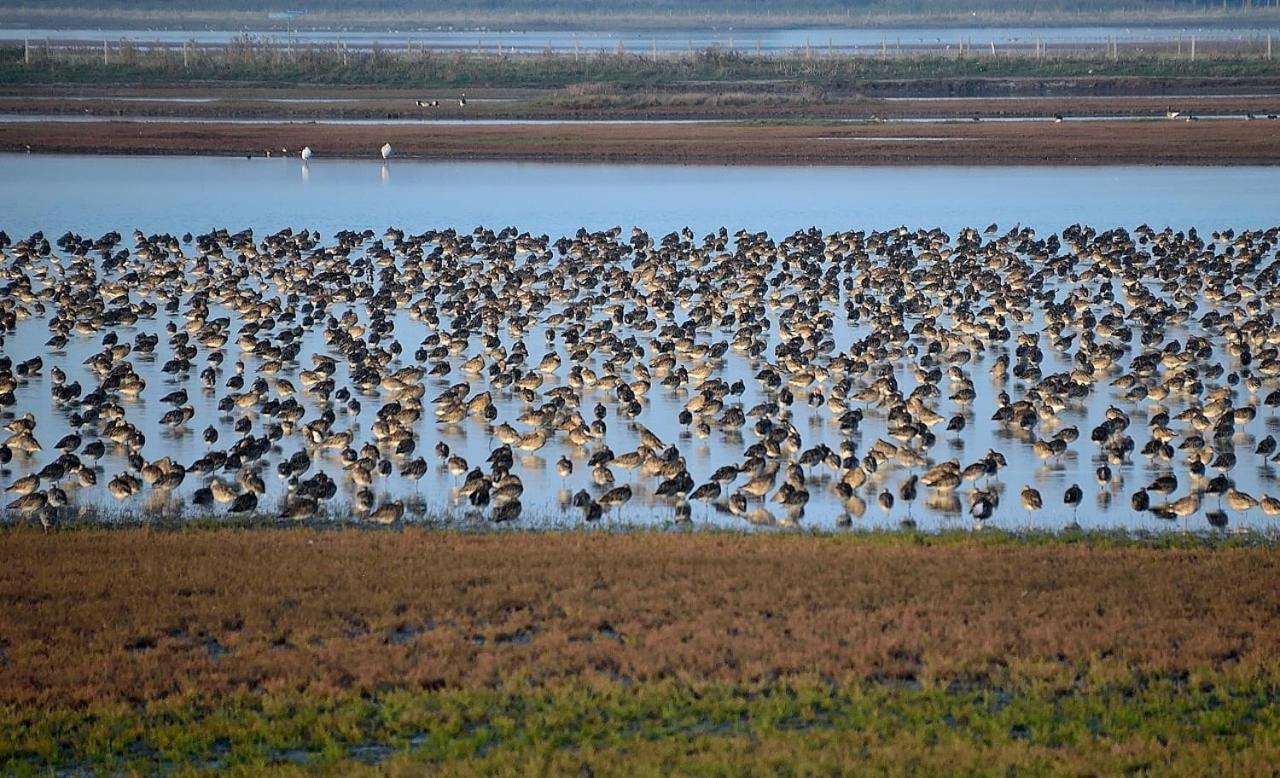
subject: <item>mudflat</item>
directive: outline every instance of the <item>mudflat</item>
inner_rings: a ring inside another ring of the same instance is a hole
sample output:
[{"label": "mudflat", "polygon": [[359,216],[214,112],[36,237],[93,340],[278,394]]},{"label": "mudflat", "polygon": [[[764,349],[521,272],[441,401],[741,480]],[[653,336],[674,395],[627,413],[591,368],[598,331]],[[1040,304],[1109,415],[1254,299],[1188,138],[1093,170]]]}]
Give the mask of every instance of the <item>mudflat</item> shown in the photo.
[{"label": "mudflat", "polygon": [[274,123],[255,124],[97,121],[69,123],[14,122],[0,125],[0,150],[52,153],[273,155],[310,146],[317,157],[376,157],[382,143],[391,143],[397,157],[543,161],[600,161],[673,163],[972,164],[1272,164],[1280,155],[1280,135],[1275,122],[1224,119],[1199,121],[1152,120],[850,124],[844,123],[788,124],[753,123],[462,125],[427,124],[373,125]]}]

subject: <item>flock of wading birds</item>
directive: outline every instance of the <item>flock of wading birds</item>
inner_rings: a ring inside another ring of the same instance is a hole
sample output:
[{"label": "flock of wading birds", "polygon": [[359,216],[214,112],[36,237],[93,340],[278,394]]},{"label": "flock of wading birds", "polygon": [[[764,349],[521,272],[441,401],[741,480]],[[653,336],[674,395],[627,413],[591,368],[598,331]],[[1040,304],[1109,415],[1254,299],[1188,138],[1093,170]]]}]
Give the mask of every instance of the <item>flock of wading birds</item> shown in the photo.
[{"label": "flock of wading birds", "polygon": [[[758,232],[650,235],[618,228],[553,240],[515,231],[341,232],[327,245],[316,231],[158,235],[0,239],[0,325],[12,345],[18,327],[46,323],[51,336],[35,355],[0,354],[0,401],[8,434],[0,449],[10,515],[51,524],[64,516],[75,491],[105,482],[112,498],[186,489],[198,508],[306,519],[336,507],[373,522],[394,523],[405,516],[405,502],[377,484],[380,479],[415,481],[432,470],[452,474],[452,503],[474,517],[509,522],[522,514],[521,459],[553,442],[565,453],[554,465],[562,480],[590,471],[590,483],[561,506],[590,522],[633,498],[633,484],[671,505],[677,520],[690,520],[692,500],[760,525],[798,520],[814,489],[831,489],[843,524],[874,501],[887,510],[925,495],[960,502],[979,524],[997,511],[1006,456],[993,449],[964,461],[937,453],[938,438],[979,422],[971,410],[980,390],[999,393],[989,423],[1045,461],[1083,450],[1100,483],[1127,496],[1133,510],[1172,520],[1205,510],[1210,525],[1226,526],[1225,509],[1280,514],[1280,499],[1238,491],[1231,473],[1241,459],[1280,460],[1273,435],[1238,451],[1243,425],[1280,404],[1277,230],[1217,233],[1071,228],[1043,239],[1024,227],[1002,233],[994,226],[948,235],[939,229],[795,233],[780,240]],[[654,391],[680,398],[679,441],[731,431],[744,443],[737,459],[695,478],[679,445],[639,422]],[[34,382],[46,384],[71,431],[59,440],[41,440],[41,421],[16,399]],[[163,429],[202,436],[203,453],[190,463],[145,456],[146,440]],[[1074,483],[1059,494],[1021,486],[1021,506],[1029,515],[1048,506],[1075,516],[1084,492]],[[484,462],[467,462],[436,432],[476,424],[491,442]],[[801,403],[827,416],[826,441],[805,439],[792,414]],[[92,346],[76,381],[57,363],[74,340]],[[129,418],[143,394],[168,410],[149,430]],[[1110,391],[1111,405],[1078,427],[1059,418],[1087,413],[1091,394]],[[219,419],[200,430],[194,395],[216,400]],[[1121,472],[1143,458],[1155,479],[1123,487]],[[404,316],[420,324],[421,342],[403,342],[395,329]],[[277,507],[259,501],[271,477],[284,482]],[[864,447],[859,425],[873,417],[885,431]],[[614,429],[625,429],[634,449],[613,451]],[[726,380],[726,363],[748,365],[744,380]],[[499,419],[503,403],[521,411]]]}]

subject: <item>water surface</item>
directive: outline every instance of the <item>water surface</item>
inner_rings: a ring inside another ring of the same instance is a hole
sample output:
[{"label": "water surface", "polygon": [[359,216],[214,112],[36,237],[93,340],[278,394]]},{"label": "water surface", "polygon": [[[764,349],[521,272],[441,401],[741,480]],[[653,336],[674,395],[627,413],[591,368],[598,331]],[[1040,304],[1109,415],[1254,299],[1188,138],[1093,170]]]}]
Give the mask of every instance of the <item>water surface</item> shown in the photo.
[{"label": "water surface", "polygon": [[392,161],[368,160],[330,160],[320,150],[307,166],[296,159],[0,154],[0,220],[11,233],[75,230],[87,234],[118,230],[196,232],[217,227],[268,229],[309,227],[327,236],[340,229],[383,229],[392,223],[409,229],[517,225],[553,235],[634,223],[652,231],[747,227],[781,233],[814,225],[824,229],[885,228],[901,224],[938,225],[944,228],[1018,222],[1054,232],[1076,222],[1132,226],[1265,227],[1280,213],[1280,171],[1272,167],[1153,167],[1135,166],[1045,167],[948,166],[930,167],[714,166]]},{"label": "water surface", "polygon": [[1198,41],[1264,41],[1268,34],[1280,34],[1280,26],[1252,27],[1210,26],[1116,26],[1004,27],[735,29],[727,26],[688,30],[613,30],[591,31],[557,30],[454,30],[450,29],[365,31],[337,30],[158,30],[28,29],[12,27],[0,30],[0,40],[40,42],[45,39],[99,44],[104,41],[175,45],[190,41],[210,45],[225,44],[246,35],[283,44],[345,44],[348,48],[401,47],[408,45],[430,49],[472,49],[484,52],[509,51],[535,53],[549,50],[559,52],[677,52],[730,47],[744,52],[783,53],[808,49],[818,53],[828,50],[867,50],[902,47],[946,50],[964,41],[966,46],[1001,46],[1034,47],[1037,43],[1062,46],[1101,46],[1113,39],[1120,43],[1171,43],[1196,37]]}]

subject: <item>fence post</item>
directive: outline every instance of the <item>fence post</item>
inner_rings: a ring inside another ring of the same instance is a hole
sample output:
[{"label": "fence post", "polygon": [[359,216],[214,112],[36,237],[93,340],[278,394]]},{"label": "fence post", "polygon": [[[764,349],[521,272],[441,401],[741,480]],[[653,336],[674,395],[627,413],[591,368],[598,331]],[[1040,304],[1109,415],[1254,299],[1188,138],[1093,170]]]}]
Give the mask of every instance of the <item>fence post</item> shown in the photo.
[{"label": "fence post", "polygon": [[103,43],[103,64],[105,67],[108,63],[108,42],[104,38]]},{"label": "fence post", "polygon": [[30,46],[29,39],[24,39],[24,64],[29,65],[30,63]]},{"label": "fence post", "polygon": [[1196,37],[1193,35],[1190,42],[1190,58],[1191,62],[1194,62],[1196,57]]}]

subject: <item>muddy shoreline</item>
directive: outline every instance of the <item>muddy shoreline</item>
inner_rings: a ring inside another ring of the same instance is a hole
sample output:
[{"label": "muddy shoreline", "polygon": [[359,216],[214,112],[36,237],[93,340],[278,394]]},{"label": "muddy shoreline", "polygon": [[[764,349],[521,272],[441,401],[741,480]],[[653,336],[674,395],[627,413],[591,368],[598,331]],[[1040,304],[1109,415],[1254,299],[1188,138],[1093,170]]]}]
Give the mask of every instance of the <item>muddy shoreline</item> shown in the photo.
[{"label": "muddy shoreline", "polygon": [[707,164],[962,165],[1054,164],[1063,165],[1137,164],[1144,165],[1270,165],[1280,158],[1280,133],[1275,122],[1238,120],[1199,121],[1127,120],[1123,121],[1008,122],[813,124],[723,123],[719,124],[345,125],[298,123],[250,124],[104,121],[76,123],[14,122],[0,125],[0,151],[69,154],[279,156],[283,148],[292,157],[304,146],[312,147],[315,165],[327,158],[377,158],[380,145],[390,142],[397,158],[457,160],[567,161]]}]

